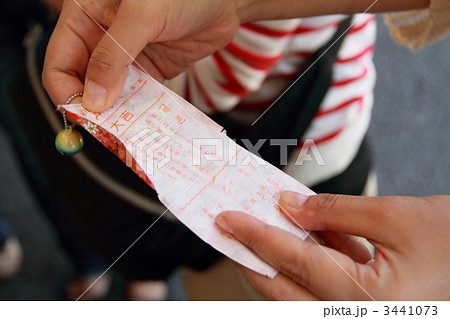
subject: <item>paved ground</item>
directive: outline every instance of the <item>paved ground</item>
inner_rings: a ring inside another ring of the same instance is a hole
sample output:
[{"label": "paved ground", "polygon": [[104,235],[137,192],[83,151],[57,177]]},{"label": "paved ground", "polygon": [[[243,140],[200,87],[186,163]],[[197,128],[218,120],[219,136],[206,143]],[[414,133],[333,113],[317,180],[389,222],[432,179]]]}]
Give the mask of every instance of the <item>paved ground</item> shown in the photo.
[{"label": "paved ground", "polygon": [[[376,88],[374,116],[370,131],[374,147],[381,196],[394,194],[423,196],[434,194],[450,194],[450,126],[447,122],[450,118],[450,91],[448,85],[450,81],[450,39],[414,53],[396,44],[391,39],[385,26],[380,23],[379,37],[375,59],[378,70],[378,84]],[[71,266],[55,239],[55,235],[49,223],[40,211],[25,182],[10,150],[7,137],[0,130],[0,210],[13,226],[24,247],[25,261],[22,271],[12,279],[0,284],[0,300],[50,300],[59,299],[64,284],[71,272]],[[180,300],[186,298],[176,276],[173,281],[174,291],[171,298]],[[120,299],[120,292],[111,295],[111,299]],[[121,283],[118,279],[114,286],[119,290]]]}]

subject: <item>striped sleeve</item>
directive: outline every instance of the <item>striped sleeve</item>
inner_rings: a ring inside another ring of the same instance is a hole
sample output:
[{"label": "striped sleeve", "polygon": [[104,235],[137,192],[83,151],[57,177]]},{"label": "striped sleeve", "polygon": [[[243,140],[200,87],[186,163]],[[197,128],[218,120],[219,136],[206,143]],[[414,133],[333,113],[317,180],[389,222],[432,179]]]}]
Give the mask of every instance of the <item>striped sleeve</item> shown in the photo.
[{"label": "striped sleeve", "polygon": [[167,82],[167,86],[186,98],[193,104],[206,113],[223,112],[229,111],[239,104],[242,98],[258,91],[270,72],[274,65],[280,61],[287,46],[301,20],[296,18],[291,20],[265,21],[246,24],[241,26],[233,41],[224,48],[198,62],[183,74]]},{"label": "striped sleeve", "polygon": [[[169,87],[206,113],[223,112],[231,111],[236,118],[250,123],[278,97],[304,68],[306,59],[328,42],[346,16],[340,15],[277,21],[267,21],[242,25],[234,40],[225,48],[198,62],[186,72],[166,83]],[[366,133],[373,103],[373,90],[375,82],[375,71],[372,59],[376,33],[375,15],[354,15],[351,27],[346,35],[333,67],[332,83],[305,135],[309,139],[314,140],[327,165],[320,166],[308,161],[300,167],[291,162],[285,170],[293,177],[310,186],[336,175],[344,170],[354,157],[362,140]]]}]

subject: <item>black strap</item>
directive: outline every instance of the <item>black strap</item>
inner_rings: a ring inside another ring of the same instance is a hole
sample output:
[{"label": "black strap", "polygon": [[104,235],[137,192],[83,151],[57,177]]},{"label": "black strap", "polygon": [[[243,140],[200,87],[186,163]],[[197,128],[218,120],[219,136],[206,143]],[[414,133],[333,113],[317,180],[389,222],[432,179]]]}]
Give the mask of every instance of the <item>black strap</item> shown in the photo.
[{"label": "black strap", "polygon": [[[309,58],[303,70],[299,74],[300,78],[294,82],[289,90],[250,128],[243,128],[227,119],[227,115],[214,115],[212,118],[224,127],[231,138],[239,139],[248,138],[253,146],[261,139],[268,139],[258,151],[263,158],[277,167],[282,167],[284,163],[280,163],[281,156],[280,151],[280,146],[271,146],[268,140],[281,139],[294,139],[298,141],[304,135],[310,124],[331,84],[332,78],[332,66],[336,59],[337,54],[344,39],[344,33],[349,27],[353,16],[351,16],[341,22],[333,37],[320,49]],[[298,146],[291,144],[288,148],[288,154]]]}]

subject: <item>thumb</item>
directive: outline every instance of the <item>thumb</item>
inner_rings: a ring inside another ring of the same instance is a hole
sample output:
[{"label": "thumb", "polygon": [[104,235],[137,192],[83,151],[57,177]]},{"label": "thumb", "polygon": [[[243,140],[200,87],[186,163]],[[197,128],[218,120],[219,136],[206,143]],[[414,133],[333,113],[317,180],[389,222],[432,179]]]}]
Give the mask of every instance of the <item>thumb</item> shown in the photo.
[{"label": "thumb", "polygon": [[390,214],[395,200],[389,197],[370,197],[339,195],[325,194],[314,195],[306,197],[298,193],[287,191],[282,193],[280,200],[280,204],[283,212],[295,223],[302,225],[306,229],[314,231],[331,231],[364,237],[374,240],[381,241],[391,240],[395,233],[390,230],[393,222],[395,221],[395,214]]},{"label": "thumb", "polygon": [[92,53],[87,68],[83,99],[83,106],[89,110],[95,112],[101,112],[111,107],[120,95],[128,73],[128,67],[142,50],[148,42],[150,30],[141,27],[140,20],[142,23],[142,10],[138,10],[131,2],[124,2],[119,8],[110,28],[102,38]]}]

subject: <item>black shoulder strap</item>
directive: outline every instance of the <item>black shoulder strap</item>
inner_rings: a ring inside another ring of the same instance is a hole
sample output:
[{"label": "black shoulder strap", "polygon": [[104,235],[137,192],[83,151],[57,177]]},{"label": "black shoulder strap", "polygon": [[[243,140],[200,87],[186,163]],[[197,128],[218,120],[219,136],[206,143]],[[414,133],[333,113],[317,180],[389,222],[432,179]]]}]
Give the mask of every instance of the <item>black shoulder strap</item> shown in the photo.
[{"label": "black shoulder strap", "polygon": [[[345,33],[351,24],[352,16],[341,22],[336,32],[329,42],[311,56],[308,61],[305,67],[290,88],[250,129],[248,137],[254,143],[259,139],[294,139],[298,140],[303,137],[310,124],[331,84],[332,78],[332,66],[336,59],[338,52],[345,37]],[[278,167],[282,166],[280,162],[280,153],[275,150],[280,146],[275,147],[271,147],[267,141],[260,150],[260,155],[266,160]],[[287,150],[292,151],[297,146],[292,146]]]},{"label": "black shoulder strap", "polygon": [[[251,127],[244,127],[237,123],[225,114],[218,113],[210,117],[225,128],[229,137],[236,139],[242,146],[241,139],[249,139],[253,146],[261,139],[268,139],[258,151],[259,155],[269,162],[278,167],[284,166],[281,162],[280,146],[270,146],[269,139],[301,139],[309,126],[331,84],[332,78],[332,66],[336,59],[338,52],[345,37],[345,33],[351,24],[352,16],[341,22],[333,37],[320,49],[309,58],[304,68],[286,93]],[[289,146],[288,152],[294,150],[297,146]]]}]

